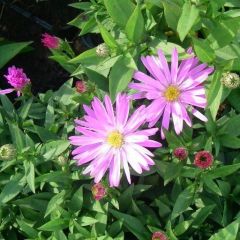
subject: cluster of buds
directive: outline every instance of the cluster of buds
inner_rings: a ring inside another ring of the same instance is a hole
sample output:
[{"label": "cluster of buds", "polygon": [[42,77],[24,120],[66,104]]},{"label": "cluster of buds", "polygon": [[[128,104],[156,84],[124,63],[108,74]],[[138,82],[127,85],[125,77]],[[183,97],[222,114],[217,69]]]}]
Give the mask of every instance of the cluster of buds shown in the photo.
[{"label": "cluster of buds", "polygon": [[14,145],[10,144],[6,144],[0,147],[0,159],[3,160],[11,160],[15,158],[16,156],[16,149]]},{"label": "cluster of buds", "polygon": [[240,78],[238,74],[234,73],[227,72],[223,74],[221,80],[222,84],[226,87],[230,89],[234,89],[239,87],[240,85]]}]

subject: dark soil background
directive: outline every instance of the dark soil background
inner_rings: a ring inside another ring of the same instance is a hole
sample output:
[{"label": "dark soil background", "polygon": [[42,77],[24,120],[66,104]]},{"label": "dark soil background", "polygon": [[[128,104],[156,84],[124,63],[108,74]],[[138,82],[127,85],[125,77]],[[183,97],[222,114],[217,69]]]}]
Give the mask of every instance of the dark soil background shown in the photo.
[{"label": "dark soil background", "polygon": [[[28,77],[31,79],[33,93],[44,92],[50,89],[55,90],[59,88],[65,81],[69,79],[69,74],[56,63],[48,58],[50,51],[41,44],[41,35],[46,32],[53,34],[61,38],[66,39],[71,43],[75,51],[79,52],[86,47],[82,43],[80,38],[78,37],[79,29],[67,25],[67,23],[79,14],[79,10],[73,8],[68,6],[69,3],[77,2],[77,0],[52,0],[46,1],[38,0],[10,0],[0,0],[0,37],[13,42],[24,41],[34,41],[31,45],[33,50],[18,55],[5,66],[0,72],[1,79],[0,86],[2,89],[9,87],[3,77],[6,73],[8,67],[14,65],[23,68]],[[36,18],[43,20],[42,24],[40,24],[35,22]],[[22,15],[22,14],[29,13],[31,14],[30,18]],[[20,13],[14,10],[13,8],[20,10]]]}]

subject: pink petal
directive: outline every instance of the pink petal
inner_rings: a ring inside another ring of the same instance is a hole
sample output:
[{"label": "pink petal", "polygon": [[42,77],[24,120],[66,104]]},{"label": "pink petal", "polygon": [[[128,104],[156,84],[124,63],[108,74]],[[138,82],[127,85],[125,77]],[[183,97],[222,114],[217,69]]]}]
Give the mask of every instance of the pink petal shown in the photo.
[{"label": "pink petal", "polygon": [[131,184],[131,180],[129,167],[128,165],[127,156],[124,149],[121,149],[120,154],[121,159],[123,163],[124,170],[128,183]]},{"label": "pink petal", "polygon": [[129,113],[129,100],[128,100],[126,95],[120,94],[118,94],[116,100],[116,116],[117,126],[121,126],[123,128],[125,125],[127,121]]},{"label": "pink petal", "polygon": [[176,48],[174,48],[172,53],[171,62],[171,79],[173,84],[175,84],[177,79],[178,69],[178,53]]},{"label": "pink petal", "polygon": [[166,59],[162,51],[162,50],[159,49],[158,52],[158,54],[161,66],[161,70],[162,70],[168,83],[171,84],[172,80],[171,82],[171,77],[168,64]]},{"label": "pink petal", "polygon": [[11,89],[0,90],[0,95],[5,95],[14,91],[16,90],[13,88],[9,88]]},{"label": "pink petal", "polygon": [[205,122],[209,121],[208,120],[204,115],[197,110],[193,108],[192,110],[192,114],[196,117]]},{"label": "pink petal", "polygon": [[163,130],[164,127],[167,131],[168,130],[170,121],[171,105],[168,103],[167,103],[165,108],[164,111],[162,123],[161,133],[161,137],[164,139],[165,138]]},{"label": "pink petal", "polygon": [[172,115],[173,121],[175,132],[179,135],[183,128],[183,120],[181,108],[180,104],[177,102],[173,102],[171,107],[172,109]]},{"label": "pink petal", "polygon": [[157,148],[162,146],[162,144],[156,141],[152,140],[146,140],[146,141],[138,143],[140,145],[144,147],[147,147],[150,148],[148,147]]}]

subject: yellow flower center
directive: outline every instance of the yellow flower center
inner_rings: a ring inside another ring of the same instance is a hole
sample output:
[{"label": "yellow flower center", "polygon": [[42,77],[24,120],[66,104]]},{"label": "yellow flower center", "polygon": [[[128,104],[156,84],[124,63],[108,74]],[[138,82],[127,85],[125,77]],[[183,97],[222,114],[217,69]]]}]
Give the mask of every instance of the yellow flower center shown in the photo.
[{"label": "yellow flower center", "polygon": [[172,86],[172,85],[168,87],[164,93],[164,98],[165,96],[166,100],[172,102],[172,101],[176,101],[178,98],[180,94],[180,93],[179,89],[175,86]]},{"label": "yellow flower center", "polygon": [[108,145],[109,143],[112,147],[119,148],[122,146],[123,142],[123,135],[118,131],[115,131],[111,132],[107,137],[107,139]]}]

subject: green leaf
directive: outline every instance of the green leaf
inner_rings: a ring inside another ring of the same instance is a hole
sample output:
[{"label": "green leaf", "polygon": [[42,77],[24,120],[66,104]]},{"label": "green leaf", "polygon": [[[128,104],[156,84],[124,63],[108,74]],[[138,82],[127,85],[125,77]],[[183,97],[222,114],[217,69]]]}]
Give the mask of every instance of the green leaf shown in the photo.
[{"label": "green leaf", "polygon": [[89,79],[91,81],[96,84],[98,88],[106,92],[108,92],[108,85],[109,83],[107,78],[100,74],[88,68],[85,68],[85,72]]},{"label": "green leaf", "polygon": [[141,10],[141,6],[139,5],[137,5],[134,10],[127,23],[125,29],[128,39],[137,44],[141,42],[145,34],[144,18],[143,17]]},{"label": "green leaf", "polygon": [[117,48],[118,46],[118,45],[115,39],[114,38],[107,30],[100,22],[98,22],[98,26],[103,39],[106,44],[111,48]]},{"label": "green leaf", "polygon": [[150,235],[146,228],[144,226],[142,222],[136,217],[134,217],[130,215],[126,214],[110,209],[109,211],[110,211],[113,216],[120,220],[121,218],[123,221],[123,223],[126,228],[131,232],[140,240],[145,240],[150,238]]},{"label": "green leaf", "polygon": [[130,207],[132,202],[132,198],[134,187],[134,185],[130,185],[130,187],[129,187],[120,195],[118,200],[119,202],[120,209],[123,213],[124,212]]},{"label": "green leaf", "polygon": [[216,183],[210,178],[203,178],[203,181],[206,186],[214,193],[215,193],[220,196],[222,196],[222,195],[221,191]]},{"label": "green leaf", "polygon": [[191,5],[191,3],[189,2],[185,2],[184,6],[183,4],[183,8],[177,27],[177,31],[179,34],[180,40],[183,41],[195,23],[199,15],[199,11],[195,5]]},{"label": "green leaf", "polygon": [[181,14],[182,5],[181,7],[177,2],[178,1],[173,1],[163,0],[162,2],[164,9],[164,13],[166,21],[169,27],[173,29],[173,30],[177,30],[177,25],[179,18]]},{"label": "green leaf", "polygon": [[0,95],[0,98],[5,111],[12,117],[15,112],[15,109],[12,103],[8,98],[8,97],[4,95]]},{"label": "green leaf", "polygon": [[83,187],[81,186],[74,194],[70,202],[69,206],[70,210],[72,210],[74,212],[81,211],[83,203]]},{"label": "green leaf", "polygon": [[197,210],[197,211],[192,214],[193,219],[192,226],[194,228],[199,228],[200,226],[211,213],[212,211],[216,206],[214,203],[213,205],[209,205],[201,208]]},{"label": "green leaf", "polygon": [[96,48],[91,48],[93,49],[87,50],[76,57],[70,60],[69,62],[72,63],[80,63],[86,65],[95,65],[99,64],[102,60],[102,58],[98,57],[96,54]]},{"label": "green leaf", "polygon": [[227,96],[230,92],[230,90],[225,88],[223,88],[223,86],[221,83],[220,79],[222,75],[222,71],[216,71],[213,76],[212,79],[211,83],[208,89],[207,96],[208,101],[208,106],[210,110],[213,120],[215,120],[219,107],[222,102]]},{"label": "green leaf", "polygon": [[58,219],[60,218],[56,219],[50,221],[38,228],[39,230],[44,231],[56,231],[64,229],[68,227],[68,223],[69,221],[65,219]]},{"label": "green leaf", "polygon": [[111,70],[110,72],[109,81],[109,90],[111,99],[114,101],[118,92],[124,91],[127,87],[132,78],[132,77],[134,70],[129,68],[126,66],[124,57],[121,57],[114,65]]},{"label": "green leaf", "polygon": [[28,225],[25,221],[18,219],[16,219],[17,223],[18,223],[19,227],[23,232],[27,234],[28,237],[33,238],[37,238],[38,234],[38,231],[33,228],[32,226]]},{"label": "green leaf", "polygon": [[27,117],[33,101],[33,98],[29,98],[27,102],[23,102],[23,106],[20,108],[19,115],[22,119],[23,120],[25,120]]},{"label": "green leaf", "polygon": [[104,0],[104,3],[106,7],[108,13],[114,21],[117,24],[121,27],[125,27],[131,15],[134,10],[134,4],[129,0],[120,0],[122,1],[116,0]]},{"label": "green leaf", "polygon": [[176,227],[174,228],[174,232],[176,236],[180,236],[181,235],[188,230],[191,225],[193,221],[194,220],[188,220],[180,222],[177,226],[176,224]]},{"label": "green leaf", "polygon": [[240,163],[231,165],[223,166],[222,166],[212,170],[205,173],[204,174],[203,178],[209,178],[213,179],[223,177],[225,177],[232,174],[240,169]]},{"label": "green leaf", "polygon": [[8,44],[0,45],[0,57],[1,55],[0,62],[0,69],[10,60],[25,48],[32,42],[20,42],[18,43],[12,43]]},{"label": "green leaf", "polygon": [[29,161],[25,160],[24,162],[25,174],[28,185],[32,192],[35,193],[35,168],[33,163]]},{"label": "green leaf", "polygon": [[18,175],[12,179],[4,186],[2,191],[0,195],[0,205],[1,205],[10,201],[11,200],[20,193],[23,188],[25,184],[25,177],[22,176],[22,175]]},{"label": "green leaf", "polygon": [[240,120],[240,115],[236,115],[236,116],[230,118],[228,122],[224,125],[224,132],[232,136],[239,136],[240,134],[240,130],[239,126]]},{"label": "green leaf", "polygon": [[54,158],[58,156],[64,152],[66,150],[67,150],[70,144],[69,141],[65,140],[54,140],[56,141],[52,141],[45,144],[44,145],[41,150],[41,152],[43,156],[46,160],[49,160]]},{"label": "green leaf", "polygon": [[7,121],[8,123],[9,129],[11,136],[12,140],[14,144],[20,152],[25,146],[25,137],[22,131],[16,124],[9,121]]},{"label": "green leaf", "polygon": [[194,190],[195,186],[193,185],[189,185],[177,198],[175,202],[171,216],[171,218],[172,220],[176,218],[177,217],[189,207],[192,203],[194,199]]},{"label": "green leaf", "polygon": [[60,206],[64,201],[64,197],[66,193],[64,189],[63,191],[62,191],[51,198],[51,199],[48,204],[44,217],[46,217],[52,212]]},{"label": "green leaf", "polygon": [[202,40],[194,38],[193,40],[194,48],[195,51],[199,59],[203,62],[211,63],[214,59],[214,52],[210,45],[207,41],[208,40]]},{"label": "green leaf", "polygon": [[224,135],[221,135],[220,137],[220,141],[223,146],[234,149],[239,149],[240,147],[240,138],[239,138],[235,136],[227,135],[228,134]]},{"label": "green leaf", "polygon": [[227,239],[225,240],[229,239],[233,240],[237,240],[237,236],[239,227],[239,222],[235,221],[236,222],[233,222],[226,227],[220,230],[215,234],[210,237],[209,240],[220,240]]}]

